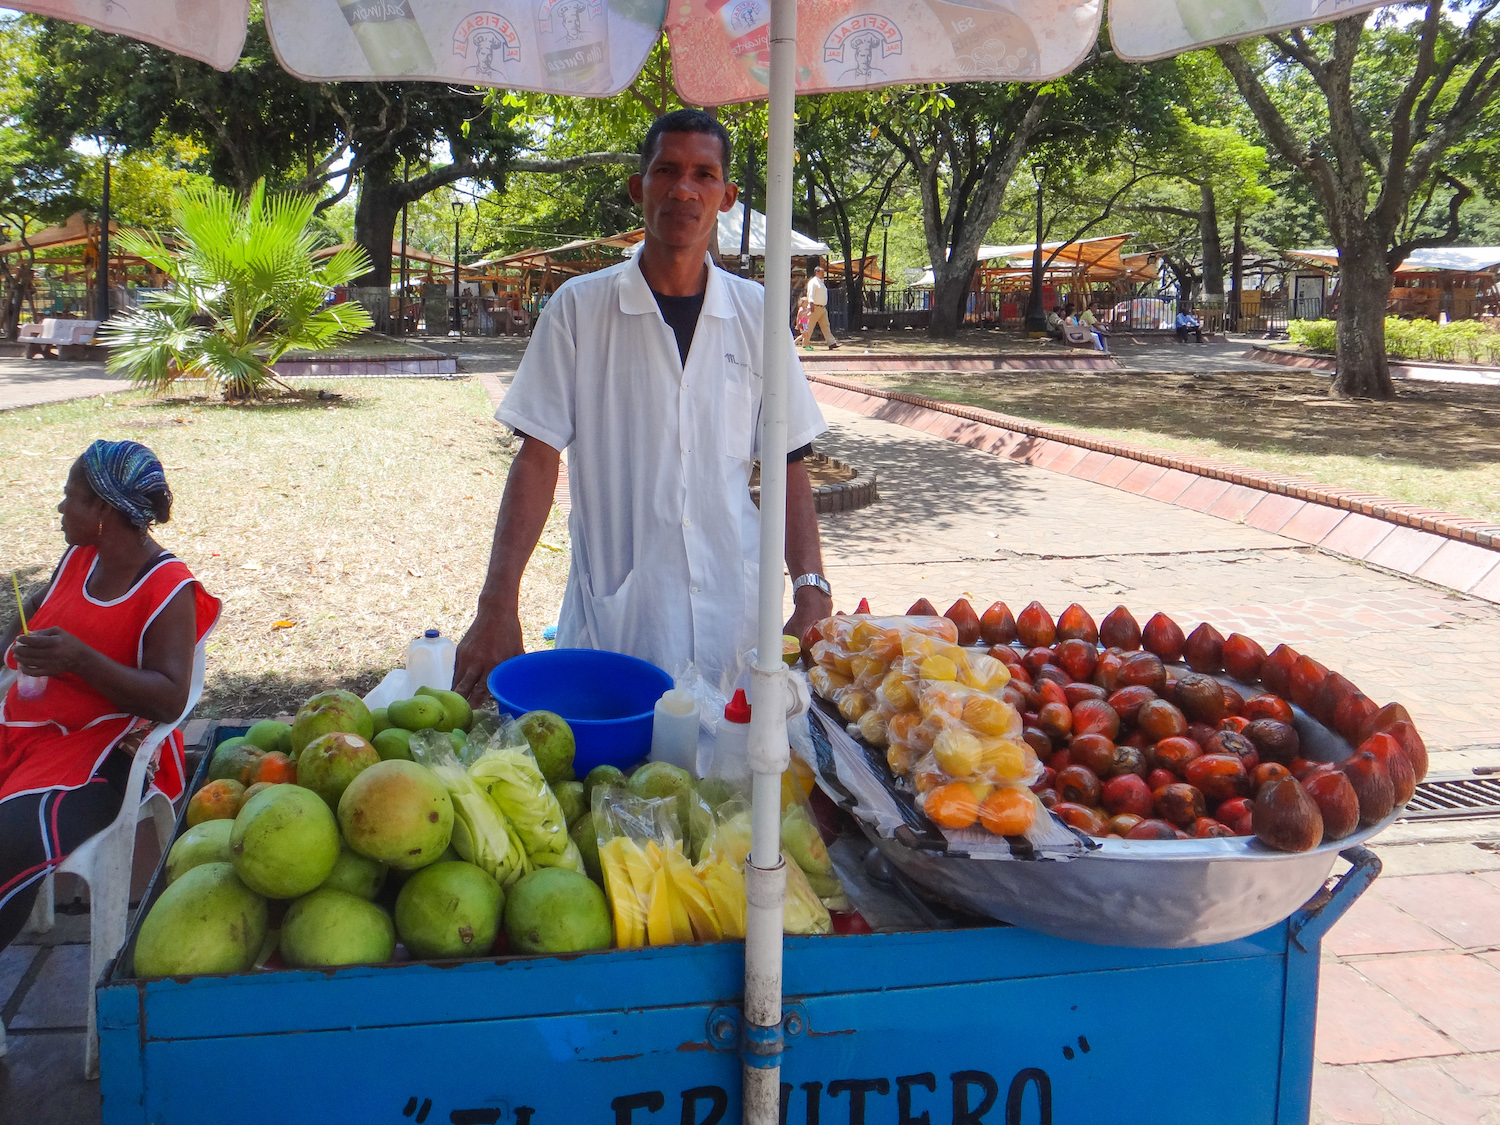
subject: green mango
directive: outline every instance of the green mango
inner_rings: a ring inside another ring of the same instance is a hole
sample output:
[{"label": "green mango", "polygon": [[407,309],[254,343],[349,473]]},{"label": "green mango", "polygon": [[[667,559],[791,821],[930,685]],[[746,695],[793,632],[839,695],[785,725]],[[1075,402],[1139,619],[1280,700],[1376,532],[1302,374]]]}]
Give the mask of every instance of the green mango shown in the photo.
[{"label": "green mango", "polygon": [[443,725],[447,718],[446,712],[439,701],[427,696],[418,696],[410,699],[394,701],[387,708],[388,718],[392,726],[413,732],[425,729],[452,729]]},{"label": "green mango", "polygon": [[434,698],[442,705],[445,713],[447,726],[440,725],[436,729],[447,731],[461,730],[466,732],[472,727],[474,720],[474,712],[467,700],[458,693],[448,690],[421,687],[413,694]]},{"label": "green mango", "polygon": [[378,734],[383,731],[392,727],[387,708],[382,707],[371,710],[371,715],[374,726],[374,733]]},{"label": "green mango", "polygon": [[373,740],[375,750],[382,760],[398,759],[411,760],[410,743],[412,732],[401,728],[393,727],[377,733]]}]

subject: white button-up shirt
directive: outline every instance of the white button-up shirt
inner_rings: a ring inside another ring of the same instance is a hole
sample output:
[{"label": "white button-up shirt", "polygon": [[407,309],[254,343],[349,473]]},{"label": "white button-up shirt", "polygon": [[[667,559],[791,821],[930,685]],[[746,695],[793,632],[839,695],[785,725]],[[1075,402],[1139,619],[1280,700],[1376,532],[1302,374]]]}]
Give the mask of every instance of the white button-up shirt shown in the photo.
[{"label": "white button-up shirt", "polygon": [[[759,456],[764,289],[710,265],[703,306],[685,366],[636,258],[620,265],[566,282],[543,310],[511,388],[495,415],[503,424],[567,453],[572,561],[558,626],[557,647],[584,647],[630,653],[672,673],[687,658],[714,687],[738,668],[738,657],[754,644],[757,605],[759,517],[748,490],[752,460]],[[789,330],[785,335],[789,358],[788,439],[792,450],[806,444],[827,428],[806,381]]]},{"label": "white button-up shirt", "polygon": [[811,304],[821,306],[826,306],[828,302],[828,291],[826,285],[822,279],[814,275],[808,278],[807,287],[807,297]]}]

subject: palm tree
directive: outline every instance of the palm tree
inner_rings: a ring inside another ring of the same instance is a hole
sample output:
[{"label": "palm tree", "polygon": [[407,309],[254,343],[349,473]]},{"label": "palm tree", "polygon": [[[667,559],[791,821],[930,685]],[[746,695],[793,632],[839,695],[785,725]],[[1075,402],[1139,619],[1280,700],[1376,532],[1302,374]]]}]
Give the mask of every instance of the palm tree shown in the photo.
[{"label": "palm tree", "polygon": [[360,247],[344,248],[322,262],[313,259],[314,235],[309,227],[317,200],[311,195],[285,194],[267,198],[263,181],[258,181],[247,199],[219,186],[186,188],[173,201],[173,228],[168,237],[133,232],[120,235],[122,249],[149,262],[174,280],[169,289],[146,296],[140,308],[112,317],[101,333],[112,349],[106,366],[111,373],[125,373],[137,386],[160,391],[182,378],[203,378],[229,397],[253,397],[274,374],[271,366],[289,349],[321,349],[372,326],[371,317],[354,303],[325,304],[330,291],[369,271],[368,259]]}]

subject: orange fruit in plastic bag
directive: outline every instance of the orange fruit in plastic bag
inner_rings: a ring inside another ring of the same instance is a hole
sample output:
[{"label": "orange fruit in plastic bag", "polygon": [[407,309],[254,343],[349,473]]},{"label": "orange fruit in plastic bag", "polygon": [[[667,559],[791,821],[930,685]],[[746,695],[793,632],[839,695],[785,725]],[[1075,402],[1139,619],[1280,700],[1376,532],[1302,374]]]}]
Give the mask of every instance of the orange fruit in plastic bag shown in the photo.
[{"label": "orange fruit in plastic bag", "polygon": [[1036,818],[1035,804],[1028,791],[1012,788],[1001,788],[995,790],[980,804],[977,815],[982,826],[996,836],[1011,836],[1022,835],[1030,829]]},{"label": "orange fruit in plastic bag", "polygon": [[964,704],[964,696],[950,685],[938,683],[927,686],[922,692],[920,698],[920,711],[924,718],[932,718],[936,716],[944,719],[961,720]]},{"label": "orange fruit in plastic bag", "polygon": [[927,794],[923,806],[923,811],[936,824],[944,828],[960,829],[970,827],[978,817],[979,805],[972,790],[966,784],[955,782],[936,788]]},{"label": "orange fruit in plastic bag", "polygon": [[860,717],[857,724],[859,735],[864,741],[878,748],[886,746],[889,741],[887,720],[875,710],[870,710]]},{"label": "orange fruit in plastic bag", "polygon": [[838,708],[841,715],[850,723],[857,722],[864,714],[872,709],[874,702],[873,696],[868,693],[851,689],[847,689],[839,695]]},{"label": "orange fruit in plastic bag", "polygon": [[888,739],[894,744],[909,745],[912,740],[912,733],[921,722],[921,716],[914,712],[900,712],[890,716],[887,722]]},{"label": "orange fruit in plastic bag", "polygon": [[931,681],[953,681],[957,679],[958,668],[954,661],[945,656],[939,655],[932,655],[922,658],[918,667],[918,674],[921,679]]},{"label": "orange fruit in plastic bag", "polygon": [[880,688],[882,694],[891,707],[900,712],[916,711],[917,706],[917,698],[914,692],[914,684],[898,669],[892,669],[883,679]]},{"label": "orange fruit in plastic bag", "polygon": [[999,780],[1008,781],[1016,781],[1024,777],[1030,767],[1032,756],[1029,752],[1030,747],[1013,740],[1004,739],[983,744],[982,767]]},{"label": "orange fruit in plastic bag", "polygon": [[935,723],[924,721],[911,729],[908,738],[908,743],[923,754],[927,754],[932,750],[936,736],[942,728]]},{"label": "orange fruit in plastic bag", "polygon": [[903,654],[902,637],[899,631],[892,629],[880,630],[878,635],[872,638],[867,650],[868,655],[881,661],[888,666],[901,658]]},{"label": "orange fruit in plastic bag", "polygon": [[909,775],[919,759],[918,753],[910,747],[903,744],[892,743],[886,750],[886,758],[888,765],[894,774],[903,777]]},{"label": "orange fruit in plastic bag", "polygon": [[972,733],[961,728],[950,728],[939,733],[934,741],[932,752],[939,767],[952,778],[968,778],[977,771],[982,761],[983,753],[978,738]]},{"label": "orange fruit in plastic bag", "polygon": [[982,654],[976,655],[971,653],[967,655],[965,666],[960,669],[958,678],[960,683],[978,690],[988,692],[998,692],[1008,684],[1011,677],[1004,663],[993,657]]},{"label": "orange fruit in plastic bag", "polygon": [[981,735],[1001,736],[1021,728],[1020,717],[1014,708],[1003,700],[987,695],[973,695],[964,700],[961,716],[963,722]]},{"label": "orange fruit in plastic bag", "polygon": [[919,794],[929,792],[947,784],[950,780],[929,756],[921,759],[912,776],[913,786]]}]

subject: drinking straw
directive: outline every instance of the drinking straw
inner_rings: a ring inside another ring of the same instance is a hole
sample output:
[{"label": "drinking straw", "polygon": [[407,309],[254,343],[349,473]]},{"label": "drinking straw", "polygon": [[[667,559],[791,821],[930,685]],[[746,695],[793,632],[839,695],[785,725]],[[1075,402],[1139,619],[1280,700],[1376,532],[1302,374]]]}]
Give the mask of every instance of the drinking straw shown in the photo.
[{"label": "drinking straw", "polygon": [[12,577],[12,582],[20,617],[21,630],[24,635],[29,632],[22,597],[20,591],[16,573],[13,570]]}]

